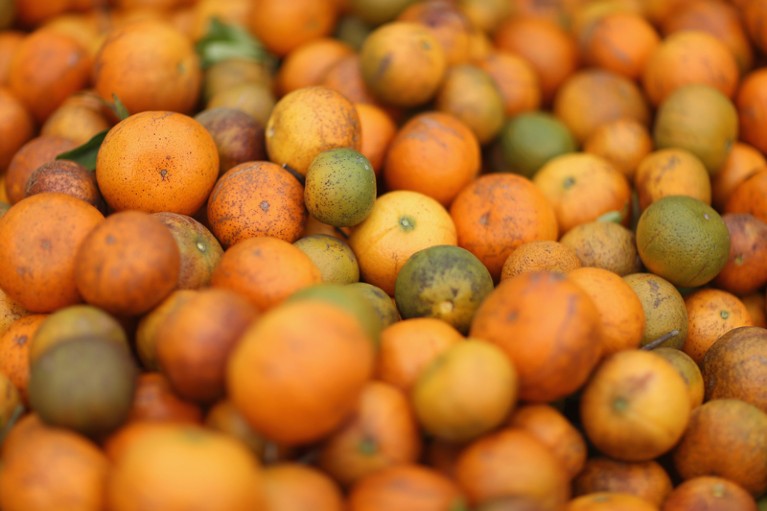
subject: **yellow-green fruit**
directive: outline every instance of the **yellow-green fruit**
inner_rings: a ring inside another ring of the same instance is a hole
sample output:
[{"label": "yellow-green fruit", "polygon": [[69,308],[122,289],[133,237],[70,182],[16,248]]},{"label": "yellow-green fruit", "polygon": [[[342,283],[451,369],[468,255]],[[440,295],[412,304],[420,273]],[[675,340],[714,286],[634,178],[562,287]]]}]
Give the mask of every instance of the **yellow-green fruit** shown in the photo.
[{"label": "yellow-green fruit", "polygon": [[327,301],[342,308],[351,313],[356,317],[373,342],[377,345],[380,339],[380,333],[383,327],[379,316],[371,303],[360,299],[354,290],[350,289],[347,285],[334,283],[322,283],[306,287],[294,293],[288,298],[288,302],[303,300],[320,300]]},{"label": "yellow-green fruit", "polygon": [[364,282],[356,282],[347,285],[347,288],[355,293],[359,299],[367,302],[371,304],[381,320],[382,327],[384,328],[392,324],[401,319],[398,311],[393,300],[384,290],[377,286]]},{"label": "yellow-green fruit", "polygon": [[294,245],[306,253],[320,270],[323,282],[329,283],[348,284],[359,281],[359,266],[356,256],[346,241],[337,237],[325,234],[311,234],[295,241]]},{"label": "yellow-green fruit", "polygon": [[482,262],[468,250],[456,246],[438,245],[421,250],[413,254],[399,271],[395,284],[395,301],[403,318],[422,317],[431,317],[444,320],[464,334],[468,332],[475,312],[484,299],[494,288],[493,278]]},{"label": "yellow-green fruit", "polygon": [[462,442],[469,441],[498,427],[508,415],[518,399],[518,377],[516,369],[501,348],[487,341],[470,338],[450,346],[427,366],[416,380],[411,399],[417,419],[425,430],[437,438],[450,442]]},{"label": "yellow-green fruit", "polygon": [[501,149],[502,159],[509,171],[529,177],[533,176],[537,170],[554,157],[575,151],[577,144],[571,132],[563,122],[550,113],[540,111],[519,114],[507,120],[500,133],[498,139]]},{"label": "yellow-green fruit", "polygon": [[340,41],[345,43],[358,52],[371,30],[370,26],[358,16],[350,13],[342,16],[338,19],[334,33],[334,37]]},{"label": "yellow-green fruit", "polygon": [[681,87],[670,94],[658,107],[653,128],[653,138],[656,149],[671,148],[687,149],[703,162],[710,175],[715,175],[724,164],[734,143],[738,137],[738,112],[730,99],[714,87],[702,84],[692,84]]},{"label": "yellow-green fruit", "polygon": [[725,223],[717,211],[698,199],[686,196],[667,196],[656,201],[645,209],[639,219],[636,229],[636,242],[639,255],[644,265],[652,272],[666,279],[676,286],[690,288],[701,286],[712,280],[726,264],[729,255],[730,243],[729,232]]},{"label": "yellow-green fruit", "polygon": [[128,350],[130,346],[126,332],[121,323],[113,316],[100,308],[86,304],[78,304],[59,309],[46,317],[36,331],[30,342],[29,353],[30,364],[34,364],[39,357],[54,346],[60,343],[84,337],[97,337],[106,341],[113,342]]},{"label": "yellow-green fruit", "polygon": [[405,9],[408,5],[414,3],[414,0],[348,0],[348,7],[351,14],[358,16],[362,21],[371,26],[376,26],[395,19],[399,13]]},{"label": "yellow-green fruit", "polygon": [[623,277],[640,299],[645,316],[645,332],[639,345],[644,346],[661,340],[657,346],[663,346],[678,349],[682,348],[687,337],[688,325],[688,318],[687,311],[682,294],[667,280],[652,273],[641,272],[627,275]]},{"label": "yellow-green fruit", "polygon": [[96,337],[84,337],[56,345],[44,353],[31,366],[28,392],[30,407],[46,423],[55,426],[69,428],[86,435],[97,436],[110,433],[126,422],[132,406],[138,371],[130,352],[118,344]]},{"label": "yellow-green fruit", "polygon": [[449,67],[434,101],[437,110],[451,114],[466,124],[474,134],[482,145],[486,144],[495,139],[503,127],[505,119],[503,98],[491,76],[485,71],[475,65],[467,64],[457,64]]},{"label": "yellow-green fruit", "polygon": [[352,148],[336,148],[321,152],[311,163],[307,169],[304,192],[305,204],[309,213],[321,222],[337,227],[354,226],[361,222],[370,214],[377,195],[376,176],[372,166],[364,155]]}]

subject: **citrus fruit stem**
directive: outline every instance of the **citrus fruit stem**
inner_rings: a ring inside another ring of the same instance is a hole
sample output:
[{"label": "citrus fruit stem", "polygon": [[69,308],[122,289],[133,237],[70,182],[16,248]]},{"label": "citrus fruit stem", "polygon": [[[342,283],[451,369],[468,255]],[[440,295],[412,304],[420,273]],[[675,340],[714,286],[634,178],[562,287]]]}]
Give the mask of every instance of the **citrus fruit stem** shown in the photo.
[{"label": "citrus fruit stem", "polygon": [[678,335],[680,330],[674,329],[649,342],[641,347],[641,349],[646,350],[652,350],[658,347],[670,339]]}]

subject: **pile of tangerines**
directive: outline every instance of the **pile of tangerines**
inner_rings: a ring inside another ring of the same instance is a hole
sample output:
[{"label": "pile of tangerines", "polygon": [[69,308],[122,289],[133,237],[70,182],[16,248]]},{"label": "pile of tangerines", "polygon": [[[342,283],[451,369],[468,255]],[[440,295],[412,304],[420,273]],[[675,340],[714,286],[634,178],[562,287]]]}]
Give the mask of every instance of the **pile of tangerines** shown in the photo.
[{"label": "pile of tangerines", "polygon": [[395,511],[767,510],[767,1],[746,0],[0,0],[0,510]]}]

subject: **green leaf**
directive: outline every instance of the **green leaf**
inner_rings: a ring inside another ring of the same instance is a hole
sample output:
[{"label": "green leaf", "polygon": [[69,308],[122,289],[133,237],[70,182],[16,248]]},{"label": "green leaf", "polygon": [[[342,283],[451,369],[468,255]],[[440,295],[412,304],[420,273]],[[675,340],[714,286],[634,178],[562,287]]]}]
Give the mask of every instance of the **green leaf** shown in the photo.
[{"label": "green leaf", "polygon": [[[103,141],[108,133],[109,129],[100,132],[95,135],[85,143],[69,151],[67,151],[56,156],[56,160],[67,160],[74,161],[82,165],[91,171],[95,171],[97,155]],[[108,107],[112,109],[121,122],[131,114],[116,94],[113,94],[113,103],[104,102]]]},{"label": "green leaf", "polygon": [[113,94],[113,109],[119,119],[122,120],[126,119],[130,114],[125,106],[116,94]]},{"label": "green leaf", "polygon": [[218,17],[213,17],[210,21],[206,34],[196,43],[195,48],[201,60],[202,68],[206,69],[217,62],[231,58],[241,58],[252,59],[273,66],[277,63],[275,57],[269,53],[260,41],[254,37],[245,29],[239,26],[223,23]]},{"label": "green leaf", "polygon": [[69,151],[60,154],[56,156],[56,160],[70,160],[79,163],[88,169],[94,171],[96,167],[96,158],[101,145],[109,130],[103,130],[95,135],[85,143]]}]

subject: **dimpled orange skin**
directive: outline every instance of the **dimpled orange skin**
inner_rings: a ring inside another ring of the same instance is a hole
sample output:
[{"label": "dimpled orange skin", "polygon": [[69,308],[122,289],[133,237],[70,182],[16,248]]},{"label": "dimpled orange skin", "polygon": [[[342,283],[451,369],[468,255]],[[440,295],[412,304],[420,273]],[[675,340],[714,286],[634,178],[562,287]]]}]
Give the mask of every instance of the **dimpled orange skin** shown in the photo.
[{"label": "dimpled orange skin", "polygon": [[130,116],[113,127],[108,133],[98,153],[96,167],[97,182],[104,198],[109,206],[116,211],[132,209],[153,213],[163,211],[192,215],[205,203],[219,174],[219,158],[214,139],[202,125],[187,115],[168,111],[146,111]]},{"label": "dimpled orange skin", "polygon": [[361,142],[361,127],[359,117],[353,103],[340,93],[323,86],[312,86],[299,89],[284,96],[277,102],[267,121],[265,133],[266,150],[269,160],[279,165],[286,165],[299,174],[305,175],[310,163],[320,152],[338,147],[350,147],[359,151]]},{"label": "dimpled orange skin", "polygon": [[306,222],[307,212],[304,203],[304,187],[287,170],[276,164],[266,161],[249,161],[235,166],[220,177],[210,195],[207,206],[207,219],[211,230],[224,247],[228,247],[246,238],[257,236],[273,236],[292,243],[299,238]]},{"label": "dimpled orange skin", "polygon": [[52,192],[45,192],[23,199],[10,208],[0,219],[0,288],[14,301],[31,312],[50,312],[60,308],[78,303],[82,300],[75,283],[76,254],[81,243],[90,232],[104,220],[103,213],[84,201],[68,195]]},{"label": "dimpled orange skin", "polygon": [[143,19],[139,17],[107,32],[94,59],[92,70],[92,83],[97,94],[107,102],[111,102],[116,95],[130,113],[157,110],[167,110],[191,114],[195,109],[199,100],[202,83],[202,71],[199,59],[192,42],[184,33],[168,22],[150,16]]}]

